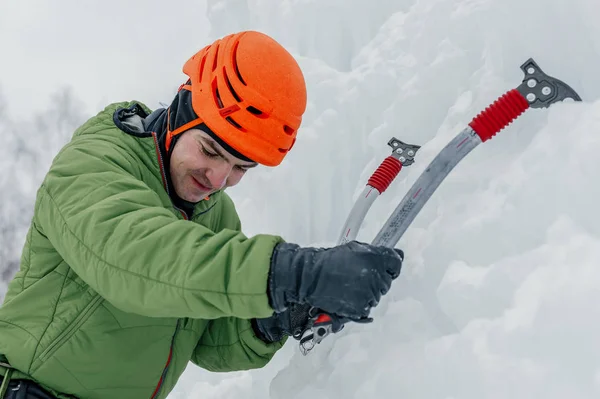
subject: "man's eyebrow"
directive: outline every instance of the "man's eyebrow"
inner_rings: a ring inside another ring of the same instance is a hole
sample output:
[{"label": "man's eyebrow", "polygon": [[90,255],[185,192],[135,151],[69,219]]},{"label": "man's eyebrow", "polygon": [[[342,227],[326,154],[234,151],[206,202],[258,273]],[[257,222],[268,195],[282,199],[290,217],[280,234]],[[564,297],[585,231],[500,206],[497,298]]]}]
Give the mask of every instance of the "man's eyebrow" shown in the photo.
[{"label": "man's eyebrow", "polygon": [[[228,160],[226,156],[217,148],[214,141],[210,140],[206,140],[206,142],[213,151],[222,158],[226,160]],[[253,168],[257,166],[258,165],[255,161],[253,164],[245,165],[247,164],[239,165],[245,168]]]}]

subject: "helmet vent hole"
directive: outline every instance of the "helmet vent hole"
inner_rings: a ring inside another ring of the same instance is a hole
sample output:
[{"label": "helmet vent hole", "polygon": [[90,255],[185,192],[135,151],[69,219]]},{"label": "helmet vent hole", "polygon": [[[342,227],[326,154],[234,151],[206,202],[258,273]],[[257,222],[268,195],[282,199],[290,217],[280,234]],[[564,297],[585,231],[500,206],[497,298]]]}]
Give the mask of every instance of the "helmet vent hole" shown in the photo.
[{"label": "helmet vent hole", "polygon": [[280,148],[277,150],[281,153],[285,153],[289,151],[288,150]]},{"label": "helmet vent hole", "polygon": [[250,113],[251,113],[255,115],[259,115],[263,114],[262,111],[261,111],[256,108],[252,106],[247,107],[247,109]]},{"label": "helmet vent hole", "polygon": [[286,125],[284,125],[284,128],[283,128],[286,134],[291,135],[296,131],[292,128]]},{"label": "helmet vent hole", "polygon": [[219,91],[217,87],[217,83],[216,79],[214,79],[212,85],[213,98],[217,107],[220,109],[224,108],[223,103],[219,94]]},{"label": "helmet vent hole", "polygon": [[214,72],[216,69],[218,61],[219,47],[219,45],[218,44],[215,50],[215,53],[213,61],[212,71]]},{"label": "helmet vent hole", "polygon": [[242,126],[237,123],[234,119],[230,117],[226,117],[226,120],[232,125],[238,129],[242,131],[244,131],[246,130],[242,128]]},{"label": "helmet vent hole", "polygon": [[206,55],[202,58],[199,72],[199,76],[198,81],[200,82],[202,81],[202,77],[203,75],[204,69],[206,62]]},{"label": "helmet vent hole", "polygon": [[233,50],[232,62],[234,69],[235,72],[238,78],[241,82],[242,84],[246,85],[246,84],[240,73],[237,62],[237,52],[239,44],[239,42],[237,42]]},{"label": "helmet vent hole", "polygon": [[227,85],[229,89],[229,90],[237,102],[241,102],[242,101],[241,99],[233,88],[229,79],[228,75],[227,75],[225,67],[223,67],[223,74]]},{"label": "helmet vent hole", "polygon": [[264,119],[268,118],[268,115],[265,113],[258,109],[253,106],[249,106],[245,109],[249,112],[259,118]]}]

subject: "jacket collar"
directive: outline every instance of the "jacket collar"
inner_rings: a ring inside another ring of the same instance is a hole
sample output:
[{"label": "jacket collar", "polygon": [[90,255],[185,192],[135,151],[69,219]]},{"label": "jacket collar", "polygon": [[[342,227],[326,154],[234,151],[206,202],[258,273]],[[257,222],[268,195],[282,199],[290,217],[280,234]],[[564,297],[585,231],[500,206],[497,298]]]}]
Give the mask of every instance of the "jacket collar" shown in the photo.
[{"label": "jacket collar", "polygon": [[162,161],[163,175],[165,179],[165,189],[170,197],[175,207],[184,211],[189,220],[192,217],[196,204],[185,200],[179,197],[173,188],[172,180],[170,174],[170,155],[166,150],[165,142],[166,138],[166,128],[162,130],[163,123],[166,119],[167,109],[163,108],[158,109],[148,115],[142,106],[136,103],[129,108],[120,108],[115,113],[113,119],[118,128],[127,133],[139,137],[149,137],[155,134],[157,141],[157,150]]}]

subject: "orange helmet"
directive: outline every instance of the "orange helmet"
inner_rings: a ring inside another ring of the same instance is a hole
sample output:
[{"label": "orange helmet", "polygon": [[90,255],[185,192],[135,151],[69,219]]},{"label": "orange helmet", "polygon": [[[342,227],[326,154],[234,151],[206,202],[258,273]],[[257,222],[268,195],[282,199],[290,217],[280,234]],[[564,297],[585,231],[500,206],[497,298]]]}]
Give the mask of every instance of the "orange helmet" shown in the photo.
[{"label": "orange helmet", "polygon": [[[190,79],[188,84],[181,87],[192,92],[192,106],[199,119],[185,126],[187,129],[202,122],[221,139],[235,150],[258,163],[269,166],[278,166],[293,145],[307,102],[306,86],[301,69],[293,56],[271,37],[255,31],[243,31],[217,40],[197,53],[184,64],[183,71]],[[168,149],[173,136],[186,130],[178,129],[168,133],[166,144]]]}]

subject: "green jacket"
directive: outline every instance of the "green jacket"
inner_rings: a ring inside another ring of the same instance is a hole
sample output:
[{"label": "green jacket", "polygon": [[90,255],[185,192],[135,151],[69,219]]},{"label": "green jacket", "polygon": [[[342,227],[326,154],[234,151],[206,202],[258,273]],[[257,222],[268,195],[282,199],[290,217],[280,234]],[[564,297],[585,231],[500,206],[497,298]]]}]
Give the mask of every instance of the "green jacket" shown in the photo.
[{"label": "green jacket", "polygon": [[263,367],[284,343],[266,344],[255,336],[249,319],[272,315],[267,296],[267,277],[272,249],[282,238],[263,234],[248,239],[240,231],[240,222],[231,199],[221,191],[195,206],[191,220],[173,206],[167,191],[156,134],[130,135],[117,128],[113,120],[114,110],[128,107],[135,103],[118,103],[109,106],[78,129],[70,142],[57,155],[37,194],[34,214],[22,254],[20,269],[10,284],[0,312],[0,352],[16,370],[12,377],[33,379],[60,397],[97,398],[165,398],[172,389],[189,361],[210,371],[229,371]]}]

